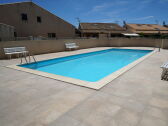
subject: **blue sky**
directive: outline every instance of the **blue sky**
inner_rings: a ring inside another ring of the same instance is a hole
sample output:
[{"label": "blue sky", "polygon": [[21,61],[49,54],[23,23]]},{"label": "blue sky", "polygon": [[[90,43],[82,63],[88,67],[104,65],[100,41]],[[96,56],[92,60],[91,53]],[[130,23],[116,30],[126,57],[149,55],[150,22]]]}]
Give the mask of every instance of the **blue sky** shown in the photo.
[{"label": "blue sky", "polygon": [[[110,23],[112,22],[117,23],[122,25],[123,20],[124,20],[128,23],[149,23],[154,24],[158,23],[161,24],[164,20],[168,25],[168,0],[34,0],[32,1],[39,5],[65,20],[76,26],[78,26],[78,22],[76,18],[79,18],[81,22],[95,22]],[[7,3],[24,1],[26,0],[0,0],[0,3]]]}]

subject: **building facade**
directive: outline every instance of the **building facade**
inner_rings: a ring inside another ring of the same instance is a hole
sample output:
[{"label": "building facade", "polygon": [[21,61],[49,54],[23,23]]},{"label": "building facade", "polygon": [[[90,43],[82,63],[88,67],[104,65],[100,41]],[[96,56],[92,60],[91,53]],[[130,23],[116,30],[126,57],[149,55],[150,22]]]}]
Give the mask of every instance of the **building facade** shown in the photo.
[{"label": "building facade", "polygon": [[59,38],[71,38],[75,36],[75,27],[71,24],[56,16],[48,11],[44,9],[32,2],[19,2],[21,3],[2,4],[0,6],[0,22],[6,24],[10,25],[15,27],[15,35],[18,37],[26,37],[30,36],[37,37],[42,36],[40,37]]},{"label": "building facade", "polygon": [[121,36],[121,34],[125,32],[125,29],[117,24],[111,23],[80,23],[79,26],[79,30],[81,33],[81,37],[97,37],[101,38],[114,37]]},{"label": "building facade", "polygon": [[0,23],[0,41],[14,40],[15,28],[12,26]]}]

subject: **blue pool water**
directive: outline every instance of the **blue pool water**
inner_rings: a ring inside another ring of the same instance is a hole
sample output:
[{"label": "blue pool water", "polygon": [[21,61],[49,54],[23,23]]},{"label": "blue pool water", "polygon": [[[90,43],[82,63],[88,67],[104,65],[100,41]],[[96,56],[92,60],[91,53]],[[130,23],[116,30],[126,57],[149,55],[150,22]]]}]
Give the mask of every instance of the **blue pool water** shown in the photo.
[{"label": "blue pool water", "polygon": [[36,63],[20,65],[19,66],[36,70],[40,71],[54,74],[68,77],[82,80],[91,82],[95,82],[120,69],[138,59],[151,52],[153,50],[143,50],[125,49],[110,49],[106,50],[98,51],[95,52],[87,53],[76,55],[59,58],[52,59],[38,62]]}]

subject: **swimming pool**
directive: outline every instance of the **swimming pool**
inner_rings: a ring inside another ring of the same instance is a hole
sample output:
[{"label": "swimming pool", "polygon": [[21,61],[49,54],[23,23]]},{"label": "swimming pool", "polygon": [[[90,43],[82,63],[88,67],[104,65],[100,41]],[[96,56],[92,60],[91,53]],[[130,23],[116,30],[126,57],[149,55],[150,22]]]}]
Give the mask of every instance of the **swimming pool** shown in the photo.
[{"label": "swimming pool", "polygon": [[46,74],[48,78],[51,74],[52,78],[57,79],[63,81],[77,84],[78,83],[82,83],[82,87],[83,86],[89,87],[87,85],[95,84],[98,82],[102,82],[103,79],[107,77],[106,82],[109,82],[110,79],[109,76],[124,68],[130,64],[147,55],[151,53],[154,50],[147,50],[127,49],[122,49],[112,48],[114,49],[110,49],[99,51],[87,53],[75,55],[64,57],[47,60],[37,62],[37,63],[18,65],[18,67],[23,67],[21,68],[29,69],[29,71],[33,70],[33,72],[40,73],[45,76]]}]

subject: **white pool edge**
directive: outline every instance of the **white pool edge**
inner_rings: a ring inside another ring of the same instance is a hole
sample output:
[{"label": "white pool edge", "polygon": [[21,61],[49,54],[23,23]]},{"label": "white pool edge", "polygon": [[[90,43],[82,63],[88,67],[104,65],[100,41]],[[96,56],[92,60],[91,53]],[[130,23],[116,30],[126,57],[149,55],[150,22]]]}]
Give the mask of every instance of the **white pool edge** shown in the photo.
[{"label": "white pool edge", "polygon": [[144,60],[148,57],[152,55],[156,52],[158,51],[154,50],[153,51],[146,55],[140,58],[124,67],[117,71],[112,73],[112,74],[109,75],[99,81],[95,82],[89,82],[77,79],[67,77],[53,74],[45,72],[35,70],[27,68],[21,67],[16,65],[12,65],[6,66],[6,67],[22,71],[29,73],[30,73],[41,76],[49,78],[54,79],[65,82],[81,86],[89,88],[98,90],[99,89],[101,88],[110,82],[118,77],[122,74],[129,70]]}]

